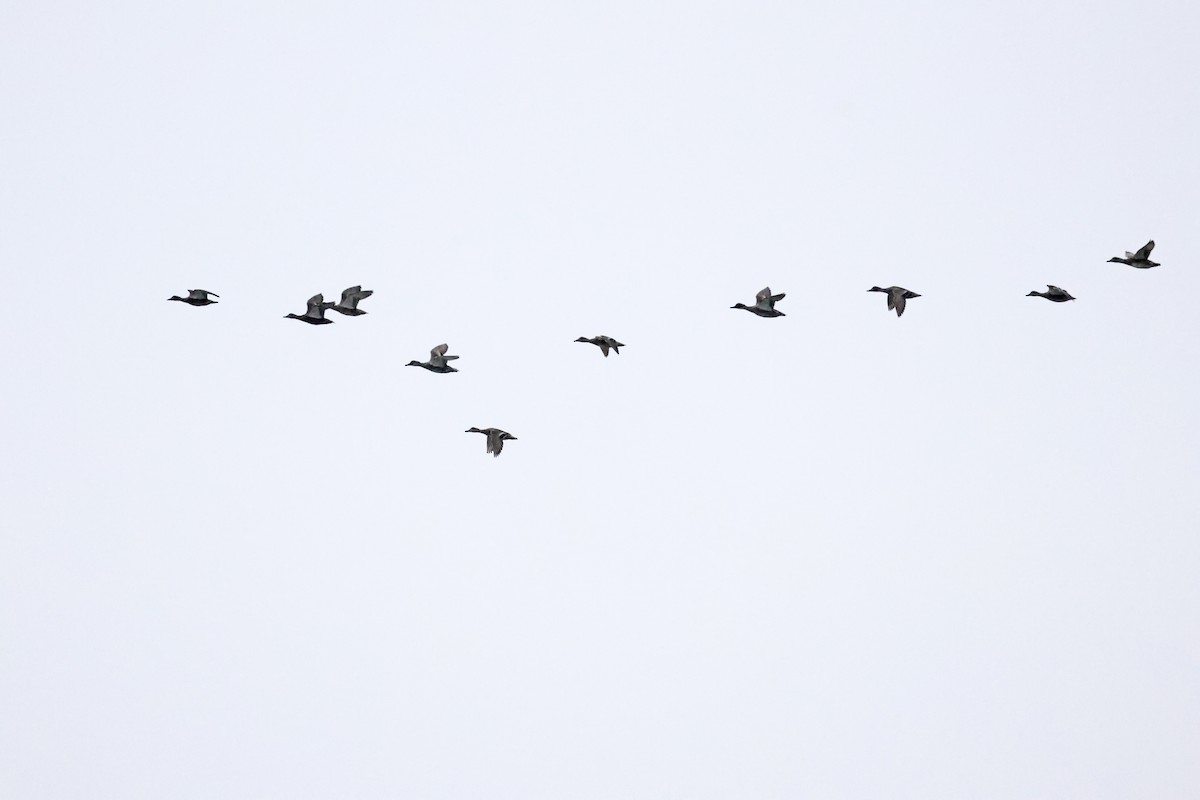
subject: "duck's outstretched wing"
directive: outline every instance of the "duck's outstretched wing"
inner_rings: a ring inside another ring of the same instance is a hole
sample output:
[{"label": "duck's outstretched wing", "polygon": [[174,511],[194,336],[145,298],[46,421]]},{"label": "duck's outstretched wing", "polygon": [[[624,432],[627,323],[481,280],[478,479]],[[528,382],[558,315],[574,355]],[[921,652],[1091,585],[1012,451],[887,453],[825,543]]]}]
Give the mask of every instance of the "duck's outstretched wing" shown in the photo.
[{"label": "duck's outstretched wing", "polygon": [[[906,295],[900,292],[895,298],[894,303],[894,307],[898,317],[903,315],[906,305]],[[889,292],[889,298],[893,297]]]},{"label": "duck's outstretched wing", "polygon": [[1151,240],[1132,256],[1126,255],[1129,257],[1141,260],[1148,260],[1150,254],[1153,250],[1155,246],[1154,240]]},{"label": "duck's outstretched wing", "polygon": [[324,314],[325,310],[334,306],[334,303],[324,301],[323,294],[316,294],[307,301],[307,308],[306,315],[311,317],[324,318]]},{"label": "duck's outstretched wing", "polygon": [[341,299],[337,305],[342,308],[357,310],[357,306],[359,302],[373,295],[373,290],[363,290],[361,285],[348,288],[342,292]]},{"label": "duck's outstretched wing", "polygon": [[756,296],[756,306],[764,310],[773,310],[775,302],[785,296],[784,294],[772,295],[769,287],[764,287]]}]

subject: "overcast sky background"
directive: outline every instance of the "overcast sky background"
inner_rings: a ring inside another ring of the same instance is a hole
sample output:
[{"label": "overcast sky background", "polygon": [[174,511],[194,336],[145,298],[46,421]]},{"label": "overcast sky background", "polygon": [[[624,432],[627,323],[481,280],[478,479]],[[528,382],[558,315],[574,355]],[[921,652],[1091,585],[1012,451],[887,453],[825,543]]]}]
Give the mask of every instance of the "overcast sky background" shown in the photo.
[{"label": "overcast sky background", "polygon": [[[1170,798],[1194,796],[1200,777],[1200,381],[1198,10],[1190,2],[898,3],[74,3],[8,0],[0,8],[0,257],[7,294],[0,350],[0,795],[16,798]],[[282,317],[359,282],[374,291],[362,316],[315,328]],[[451,376],[401,366],[444,340],[461,358]],[[787,295],[778,320],[729,309],[766,285]],[[1153,237],[1160,268],[1142,272],[1106,260]],[[922,294],[899,320],[868,287],[895,283]],[[495,460],[469,426],[498,426],[519,437]],[[164,301],[194,287],[222,295],[207,309]],[[1050,282],[1080,298],[1062,306],[1024,295]],[[599,333],[628,343],[618,357],[572,340]]]}]

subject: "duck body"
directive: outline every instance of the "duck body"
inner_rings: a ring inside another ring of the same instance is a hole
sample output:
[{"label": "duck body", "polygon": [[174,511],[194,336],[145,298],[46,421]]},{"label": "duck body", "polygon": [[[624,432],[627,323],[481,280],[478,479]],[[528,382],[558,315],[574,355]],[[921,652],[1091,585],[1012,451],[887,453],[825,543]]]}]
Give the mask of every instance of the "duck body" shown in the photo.
[{"label": "duck body", "polygon": [[499,456],[503,447],[504,441],[509,440],[517,441],[516,437],[500,429],[491,427],[483,429],[473,427],[464,432],[471,432],[484,434],[487,438],[486,443],[487,448],[486,452],[491,454],[495,457]]},{"label": "duck body", "polygon": [[1160,262],[1155,262],[1149,259],[1149,255],[1153,250],[1155,246],[1154,240],[1151,240],[1134,254],[1126,250],[1124,257],[1113,257],[1109,259],[1109,263],[1121,263],[1139,269],[1147,269],[1159,266]]},{"label": "duck body", "polygon": [[1056,286],[1051,285],[1047,285],[1047,292],[1042,292],[1032,291],[1026,296],[1033,296],[1042,297],[1053,302],[1059,303],[1076,300],[1076,298],[1072,296],[1066,291]]},{"label": "duck body", "polygon": [[172,296],[167,300],[183,302],[193,306],[204,306],[217,303],[217,301],[209,298],[220,296],[206,290],[190,289],[187,297]]},{"label": "duck body", "polygon": [[366,314],[367,312],[358,308],[357,306],[359,302],[373,295],[373,290],[364,290],[359,286],[350,287],[343,291],[340,301],[335,304],[330,304],[331,309],[347,316],[357,316]]},{"label": "duck body", "polygon": [[411,361],[405,366],[413,366],[422,367],[429,371],[437,373],[448,373],[459,372],[447,363],[448,361],[458,359],[458,355],[447,355],[448,348],[448,344],[443,343],[433,348],[430,353],[430,360],[427,362]]},{"label": "duck body", "polygon": [[295,319],[314,325],[332,324],[333,320],[327,319],[324,315],[326,310],[333,307],[333,303],[324,302],[323,294],[316,294],[307,301],[307,309],[304,315],[298,315],[290,313],[284,318]]},{"label": "duck body", "polygon": [[619,354],[619,348],[626,345],[616,340],[612,337],[600,335],[592,338],[580,337],[575,340],[576,342],[589,343],[596,345],[599,347],[604,357],[608,357],[610,348]]},{"label": "duck body", "polygon": [[452,367],[447,364],[437,365],[427,362],[419,362],[414,360],[409,362],[406,366],[413,366],[422,367],[431,372],[444,374],[458,372],[456,368]]},{"label": "duck body", "polygon": [[441,366],[434,365],[425,361],[410,361],[403,366],[410,367],[425,367],[428,371],[444,373],[453,372],[459,372],[455,368],[450,366],[448,362]]},{"label": "duck body", "polygon": [[737,309],[743,309],[762,317],[771,318],[785,316],[784,313],[775,309],[775,303],[785,298],[787,294],[783,293],[772,295],[769,287],[766,287],[757,293],[755,305],[749,306],[738,303],[730,308]]},{"label": "duck body", "polygon": [[884,292],[887,296],[888,310],[894,309],[898,317],[903,315],[906,305],[906,300],[916,298],[922,296],[902,287],[894,286],[883,288],[877,286],[867,290],[870,292]]}]

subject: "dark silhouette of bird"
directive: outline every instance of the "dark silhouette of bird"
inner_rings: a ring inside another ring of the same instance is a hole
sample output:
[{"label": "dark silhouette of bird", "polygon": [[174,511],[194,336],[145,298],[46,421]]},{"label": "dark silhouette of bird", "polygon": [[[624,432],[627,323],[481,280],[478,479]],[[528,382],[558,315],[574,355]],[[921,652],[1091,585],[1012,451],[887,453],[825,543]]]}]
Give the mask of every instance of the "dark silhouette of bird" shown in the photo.
[{"label": "dark silhouette of bird", "polygon": [[323,294],[316,294],[307,301],[307,309],[304,315],[298,315],[290,313],[284,318],[296,319],[314,325],[332,324],[333,320],[326,319],[324,315],[326,310],[335,304],[325,302],[323,298]]},{"label": "dark silhouette of bird", "polygon": [[183,302],[193,306],[204,306],[218,303],[210,297],[220,297],[216,294],[203,289],[190,289],[187,297],[172,296],[167,300]]},{"label": "dark silhouette of bird", "polygon": [[1032,291],[1026,296],[1035,296],[1042,297],[1053,302],[1059,303],[1077,299],[1066,291],[1056,286],[1051,285],[1047,285],[1047,292],[1042,292]]},{"label": "dark silhouette of bird", "polygon": [[762,317],[776,317],[785,316],[784,313],[775,309],[775,304],[787,296],[783,293],[772,295],[770,288],[766,287],[756,294],[756,303],[752,306],[747,306],[739,302],[730,308],[743,309]]},{"label": "dark silhouette of bird", "polygon": [[894,309],[898,317],[903,314],[906,306],[906,300],[922,296],[898,286],[894,286],[886,288],[881,288],[876,286],[868,290],[870,292],[882,292],[887,294],[887,303],[889,311]]},{"label": "dark silhouette of bird", "polygon": [[495,457],[499,456],[503,447],[504,441],[509,440],[515,441],[518,438],[498,428],[489,428],[481,429],[473,427],[464,432],[472,432],[484,434],[487,438],[486,443],[487,447],[486,452],[491,454]]},{"label": "dark silhouette of bird", "polygon": [[449,365],[447,361],[458,359],[458,355],[446,355],[448,349],[448,345],[444,343],[433,348],[430,353],[430,360],[427,362],[411,361],[405,366],[413,366],[422,367],[432,372],[439,373],[449,373],[458,372],[458,370]]},{"label": "dark silhouette of bird", "polygon": [[626,346],[610,336],[599,335],[592,338],[580,337],[575,340],[577,342],[590,343],[598,346],[605,357],[608,357],[610,348],[619,354],[619,347]]},{"label": "dark silhouette of bird", "polygon": [[1109,259],[1110,264],[1111,262],[1122,263],[1140,269],[1148,269],[1161,265],[1157,262],[1152,261],[1148,258],[1155,246],[1155,242],[1151,240],[1135,253],[1125,251],[1125,257],[1113,257]]}]

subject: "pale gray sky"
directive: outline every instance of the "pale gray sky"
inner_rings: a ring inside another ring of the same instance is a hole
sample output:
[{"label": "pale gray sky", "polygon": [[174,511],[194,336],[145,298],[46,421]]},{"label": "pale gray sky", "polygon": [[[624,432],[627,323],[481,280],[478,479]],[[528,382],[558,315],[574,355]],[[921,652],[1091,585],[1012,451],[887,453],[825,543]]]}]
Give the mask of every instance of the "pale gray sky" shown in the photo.
[{"label": "pale gray sky", "polygon": [[[1200,11],[1187,2],[1025,3],[74,3],[7,0],[0,8],[0,255],[8,295],[0,360],[0,796],[16,798],[1071,798],[1191,798],[1200,782],[1200,473],[1197,363]],[[363,316],[316,329],[282,317],[357,282],[375,290]],[[780,320],[728,309],[766,285],[787,295]],[[455,376],[402,367],[444,340],[461,356]],[[1141,272],[1106,260],[1153,237],[1161,268]],[[499,426],[520,437],[493,460],[469,427]],[[888,313],[875,284],[919,291],[902,320]],[[164,301],[192,287],[221,294],[208,309]],[[1062,306],[1024,295],[1050,282],[1080,298]],[[628,343],[618,357],[572,340],[602,333]]]}]

